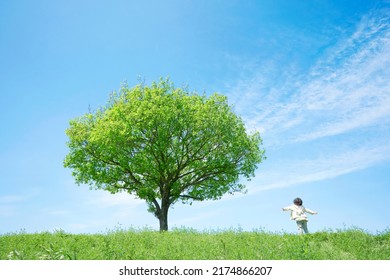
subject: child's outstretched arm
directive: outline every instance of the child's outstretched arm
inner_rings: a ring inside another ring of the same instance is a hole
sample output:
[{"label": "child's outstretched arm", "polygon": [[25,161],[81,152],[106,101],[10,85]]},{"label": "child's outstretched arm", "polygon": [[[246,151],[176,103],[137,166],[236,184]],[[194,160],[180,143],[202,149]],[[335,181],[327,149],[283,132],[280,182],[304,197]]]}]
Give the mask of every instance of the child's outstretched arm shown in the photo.
[{"label": "child's outstretched arm", "polygon": [[318,214],[318,212],[311,210],[307,208],[305,208],[305,212],[309,213],[310,214],[314,215]]}]

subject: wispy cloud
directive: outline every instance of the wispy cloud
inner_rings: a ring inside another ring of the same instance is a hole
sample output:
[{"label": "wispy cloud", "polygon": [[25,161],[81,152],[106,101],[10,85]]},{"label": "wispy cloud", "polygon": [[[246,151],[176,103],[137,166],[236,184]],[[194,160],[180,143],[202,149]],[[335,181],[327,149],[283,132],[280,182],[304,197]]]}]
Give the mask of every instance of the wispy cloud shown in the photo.
[{"label": "wispy cloud", "polygon": [[86,203],[89,205],[93,205],[96,206],[100,208],[117,207],[124,207],[128,208],[129,207],[134,208],[138,206],[139,205],[144,204],[144,200],[134,198],[136,197],[134,196],[124,192],[113,195],[108,192],[100,191],[99,192],[95,192],[89,196]]},{"label": "wispy cloud", "polygon": [[171,222],[173,226],[173,227],[177,225],[190,225],[194,223],[195,224],[202,221],[206,221],[211,219],[219,215],[223,212],[222,210],[218,210],[210,211],[204,210],[204,206],[203,204],[202,208],[194,206],[193,205],[194,210],[193,211],[197,213],[195,216],[191,216],[184,218],[173,219]]},{"label": "wispy cloud", "polygon": [[20,202],[24,201],[28,199],[29,198],[23,195],[3,195],[5,196],[0,196],[0,203],[2,204],[6,204]]},{"label": "wispy cloud", "polygon": [[48,216],[49,215],[56,216],[66,216],[72,213],[68,210],[53,210],[51,211],[47,211]]},{"label": "wispy cloud", "polygon": [[318,62],[310,73],[308,80],[301,83],[296,104],[300,104],[300,114],[312,116],[317,123],[313,130],[305,133],[295,140],[302,141],[311,141],[318,138],[336,135],[390,120],[390,62],[390,16],[380,14],[380,18],[373,16],[364,18],[359,24],[356,31],[350,39],[340,44],[335,52],[323,61]]},{"label": "wispy cloud", "polygon": [[0,205],[0,217],[11,217],[17,215],[17,212],[15,208],[11,206],[7,205]]},{"label": "wispy cloud", "polygon": [[363,147],[359,149],[347,151],[343,153],[326,156],[318,157],[311,159],[295,161],[296,160],[286,161],[282,168],[272,170],[255,179],[249,185],[249,194],[253,194],[260,191],[277,188],[282,188],[329,179],[353,172],[365,169],[377,164],[385,162],[390,162],[390,144],[376,147]]},{"label": "wispy cloud", "polygon": [[319,138],[343,133],[358,128],[376,123],[390,117],[390,60],[390,19],[387,13],[379,12],[379,15],[372,13],[361,20],[350,37],[339,42],[336,47],[331,47],[313,66],[305,76],[285,77],[286,83],[279,88],[269,89],[273,87],[264,78],[265,72],[261,69],[254,73],[250,79],[239,81],[231,91],[231,95],[240,96],[234,99],[236,109],[246,118],[248,126],[269,134],[277,135],[299,129],[300,136],[295,136],[295,141],[310,141]]},{"label": "wispy cloud", "polygon": [[[360,19],[349,35],[327,49],[308,69],[306,75],[298,75],[293,72],[281,77],[286,82],[274,88],[266,78],[268,74],[262,69],[253,72],[251,78],[239,80],[229,94],[234,103],[235,110],[241,114],[250,130],[259,130],[265,140],[266,149],[284,149],[286,154],[283,162],[275,163],[276,169],[266,174],[260,173],[264,178],[250,182],[253,191],[289,186],[336,177],[348,173],[363,169],[390,159],[390,147],[387,143],[390,135],[390,9],[372,11]],[[314,149],[303,159],[289,154],[288,149],[303,149],[326,141],[330,146],[322,145],[324,156]],[[280,179],[281,172],[284,178]]]},{"label": "wispy cloud", "polygon": [[8,217],[15,216],[18,214],[18,206],[23,202],[29,199],[30,197],[31,196],[23,195],[2,195],[4,196],[0,196],[0,216],[4,217]]}]

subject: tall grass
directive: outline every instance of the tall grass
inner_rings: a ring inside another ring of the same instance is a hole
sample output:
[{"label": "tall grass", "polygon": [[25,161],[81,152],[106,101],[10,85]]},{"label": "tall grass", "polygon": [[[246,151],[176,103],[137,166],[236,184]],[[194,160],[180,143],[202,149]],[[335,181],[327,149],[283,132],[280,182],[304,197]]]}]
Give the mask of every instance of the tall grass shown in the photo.
[{"label": "tall grass", "polygon": [[125,230],[119,229],[100,234],[69,234],[63,231],[28,234],[23,232],[0,235],[0,259],[56,260],[60,259],[81,260],[259,260],[263,259],[274,260],[390,260],[390,230],[373,235],[358,229],[353,229],[338,231],[324,231],[302,236],[283,233],[272,233],[261,231],[244,232],[239,230],[211,231],[205,231],[201,232],[189,229],[178,229],[162,233],[150,230]]}]

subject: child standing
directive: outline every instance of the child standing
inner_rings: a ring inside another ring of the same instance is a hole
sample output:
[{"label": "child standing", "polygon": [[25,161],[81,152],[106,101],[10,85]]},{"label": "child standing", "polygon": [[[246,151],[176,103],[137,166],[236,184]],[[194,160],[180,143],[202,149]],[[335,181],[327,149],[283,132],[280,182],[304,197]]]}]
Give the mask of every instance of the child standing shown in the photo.
[{"label": "child standing", "polygon": [[313,215],[319,213],[304,207],[302,204],[303,204],[302,199],[298,197],[293,200],[293,204],[287,207],[282,208],[283,211],[291,211],[290,216],[291,220],[295,220],[297,224],[298,228],[298,232],[299,234],[308,233],[308,230],[307,225],[308,219],[305,213],[308,213]]}]

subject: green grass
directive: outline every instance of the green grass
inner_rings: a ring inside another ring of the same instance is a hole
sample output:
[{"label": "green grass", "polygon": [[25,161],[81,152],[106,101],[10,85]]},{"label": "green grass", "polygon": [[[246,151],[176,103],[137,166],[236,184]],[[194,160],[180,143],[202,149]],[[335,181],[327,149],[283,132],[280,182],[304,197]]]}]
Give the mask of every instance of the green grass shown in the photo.
[{"label": "green grass", "polygon": [[23,232],[0,235],[0,260],[12,259],[45,260],[59,259],[96,260],[259,260],[263,259],[272,260],[390,260],[390,230],[373,235],[358,229],[319,232],[302,236],[291,234],[256,231],[249,232],[233,230],[201,232],[189,229],[178,229],[162,233],[150,230],[123,230],[119,229],[102,234],[69,234],[63,231],[28,234]]}]

